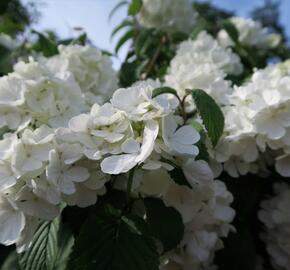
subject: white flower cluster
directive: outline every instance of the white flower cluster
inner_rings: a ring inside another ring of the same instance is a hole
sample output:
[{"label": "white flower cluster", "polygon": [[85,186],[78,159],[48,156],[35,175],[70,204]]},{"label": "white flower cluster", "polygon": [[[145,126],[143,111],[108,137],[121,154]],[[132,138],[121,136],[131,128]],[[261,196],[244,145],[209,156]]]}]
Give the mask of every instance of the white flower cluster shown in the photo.
[{"label": "white flower cluster", "polygon": [[190,33],[193,29],[197,15],[193,8],[192,3],[188,0],[143,0],[143,5],[138,18],[139,23],[143,26],[147,28],[153,28],[162,30],[168,32],[181,32]]},{"label": "white flower cluster", "polygon": [[[169,255],[170,261],[180,264],[182,270],[190,266],[200,266],[210,263],[216,249],[222,246],[220,238],[226,236],[231,228],[230,223],[234,216],[234,212],[230,207],[232,197],[222,182],[214,181],[212,173],[206,161],[194,160],[200,151],[196,145],[201,135],[192,127],[184,124],[182,119],[176,114],[177,100],[171,99],[165,94],[152,98],[153,89],[160,87],[160,82],[149,80],[137,83],[131,87],[117,90],[113,95],[111,101],[102,105],[94,104],[90,112],[77,115],[70,119],[67,127],[50,128],[46,124],[34,129],[27,127],[17,134],[7,132],[0,144],[0,242],[7,245],[16,243],[20,251],[27,248],[39,220],[50,220],[58,216],[63,204],[85,207],[96,203],[98,196],[106,193],[105,183],[110,180],[109,175],[118,175],[114,184],[118,188],[124,189],[124,179],[127,183],[126,173],[137,167],[133,183],[133,193],[161,198],[166,205],[176,208],[181,214],[186,228],[184,238],[178,250]],[[192,188],[177,185],[170,177],[168,172],[175,166],[181,167]]]},{"label": "white flower cluster", "polygon": [[7,127],[11,130],[20,130],[28,125],[38,127],[43,124],[53,127],[64,126],[71,117],[84,109],[84,104],[80,88],[69,73],[63,73],[62,79],[58,78],[43,65],[31,59],[29,63],[20,62],[14,66],[15,71],[6,76],[0,78],[0,127]]},{"label": "white flower cluster", "polygon": [[275,269],[280,270],[290,270],[290,229],[289,231],[290,223],[289,207],[290,203],[290,190],[289,185],[283,184],[275,184],[275,191],[276,195],[271,199],[262,202],[261,207],[262,208],[259,213],[259,218],[265,226],[265,231],[262,235],[262,239],[265,241],[267,250],[271,258],[272,263]]},{"label": "white flower cluster", "polygon": [[290,84],[289,62],[283,64],[273,65],[263,70],[259,70],[255,71],[251,79],[241,87],[236,87],[230,98],[231,106],[225,107],[224,112],[226,119],[226,124],[225,137],[220,142],[215,152],[214,157],[218,162],[225,162],[224,168],[232,177],[237,177],[241,174],[244,175],[250,172],[255,173],[265,171],[268,165],[272,165],[275,161],[276,171],[285,177],[290,176],[289,156],[290,106]]},{"label": "white flower cluster", "polygon": [[117,77],[116,73],[112,68],[111,63],[108,57],[102,55],[97,49],[86,46],[75,46],[60,46],[60,55],[47,59],[41,59],[38,61],[31,59],[28,63],[20,62],[15,65],[14,72],[0,78],[0,128],[6,128],[19,131],[29,125],[32,127],[39,127],[44,124],[54,128],[67,126],[68,121],[71,117],[87,110],[87,105],[98,101],[101,104],[111,96],[112,92],[117,86]]},{"label": "white flower cluster", "polygon": [[217,180],[213,181],[213,175],[207,164],[203,161],[195,161],[189,160],[183,167],[184,172],[193,189],[175,184],[171,184],[165,194],[163,199],[166,205],[174,207],[181,213],[185,226],[185,233],[182,241],[177,249],[167,254],[165,264],[162,269],[167,270],[191,270],[214,269],[213,260],[215,251],[224,247],[221,238],[227,237],[230,230],[234,230],[230,224],[233,220],[235,214],[234,210],[230,207],[233,197],[227,190],[223,182]]},{"label": "white flower cluster", "polygon": [[47,60],[46,64],[53,73],[62,77],[62,74],[69,72],[73,75],[76,81],[84,93],[86,102],[90,105],[95,103],[102,104],[108,101],[118,86],[118,80],[116,71],[112,67],[112,63],[109,57],[104,55],[100,51],[93,47],[87,45],[85,46],[75,45],[67,46],[59,45],[59,54]]},{"label": "white flower cluster", "polygon": [[[230,21],[236,28],[239,34],[239,42],[244,45],[248,46],[252,46],[263,49],[272,48],[278,46],[282,39],[279,34],[271,34],[268,29],[263,27],[260,22],[251,19],[247,19],[240,17],[231,17]],[[233,42],[225,30],[221,30],[218,34],[218,39],[221,45],[225,47],[233,46]]]},{"label": "white flower cluster", "polygon": [[186,94],[186,89],[192,89],[197,88],[202,89],[214,97],[217,102],[221,104],[228,104],[228,95],[232,93],[231,83],[225,79],[226,75],[233,74],[237,75],[241,73],[243,69],[240,58],[229,49],[226,49],[220,46],[216,40],[206,32],[201,32],[195,40],[190,40],[180,43],[176,56],[172,59],[168,73],[165,78],[166,84],[177,90],[178,94],[182,97]]}]

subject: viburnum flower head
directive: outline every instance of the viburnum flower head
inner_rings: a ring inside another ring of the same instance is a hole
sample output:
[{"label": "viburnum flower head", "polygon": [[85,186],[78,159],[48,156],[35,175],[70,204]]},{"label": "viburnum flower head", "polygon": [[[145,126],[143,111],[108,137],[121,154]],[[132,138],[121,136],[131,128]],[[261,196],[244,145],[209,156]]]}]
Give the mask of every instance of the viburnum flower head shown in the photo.
[{"label": "viburnum flower head", "polygon": [[69,45],[68,46],[60,45],[59,48],[59,54],[47,60],[46,64],[51,71],[61,77],[63,73],[69,72],[73,75],[75,80],[79,85],[85,97],[86,102],[90,105],[95,103],[102,104],[110,99],[113,93],[117,89],[118,83],[117,72],[113,69],[111,60],[107,55],[103,55],[101,51],[91,46]]},{"label": "viburnum flower head", "polygon": [[180,44],[175,57],[171,61],[168,73],[165,77],[165,83],[169,86],[177,90],[178,94],[182,97],[186,94],[186,89],[193,89],[197,88],[202,89],[212,96],[220,104],[228,104],[228,96],[232,91],[230,81],[225,80],[226,74],[240,74],[243,69],[240,58],[229,49],[222,48],[215,39],[204,31],[199,34],[195,40],[189,40],[185,41]]},{"label": "viburnum flower head", "polygon": [[144,0],[138,19],[139,23],[143,26],[147,28],[156,28],[166,32],[182,32],[189,33],[192,31],[195,24],[195,20],[197,17],[197,13],[193,10],[193,6],[189,0]]},{"label": "viburnum flower head", "polygon": [[[270,33],[269,29],[263,27],[261,23],[257,21],[251,19],[247,19],[240,17],[231,17],[230,21],[236,28],[239,34],[239,40],[241,44],[249,46],[254,46],[258,48],[273,48],[280,44],[282,37],[278,34]],[[233,42],[225,30],[221,30],[218,34],[218,40],[222,46],[227,47],[233,45]]]}]

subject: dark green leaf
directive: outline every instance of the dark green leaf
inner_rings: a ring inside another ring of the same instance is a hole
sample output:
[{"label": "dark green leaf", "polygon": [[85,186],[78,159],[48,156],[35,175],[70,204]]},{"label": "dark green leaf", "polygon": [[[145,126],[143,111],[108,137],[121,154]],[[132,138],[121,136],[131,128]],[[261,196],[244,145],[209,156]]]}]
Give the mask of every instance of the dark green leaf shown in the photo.
[{"label": "dark green leaf", "polygon": [[73,39],[73,44],[86,45],[87,41],[87,35],[88,34],[84,33],[82,34],[77,38],[74,40]]},{"label": "dark green leaf", "polygon": [[18,261],[18,257],[16,251],[12,251],[8,256],[4,262],[1,268],[1,270],[20,270],[20,267]]},{"label": "dark green leaf", "polygon": [[38,52],[42,52],[44,56],[49,57],[57,54],[58,53],[57,44],[51,40],[43,34],[34,30],[31,32],[37,35],[39,40],[38,41],[33,47],[33,51],[34,50]]},{"label": "dark green leaf", "polygon": [[165,252],[174,248],[179,244],[182,239],[184,232],[184,227],[181,215],[174,208],[170,207],[166,207],[162,201],[158,199],[152,198],[146,198],[144,201],[146,209],[146,219],[152,232],[155,237],[161,241]]},{"label": "dark green leaf", "polygon": [[174,88],[166,87],[162,87],[154,89],[152,94],[152,98],[154,98],[160,95],[165,94],[171,94],[179,98],[177,93],[176,90],[172,89]]},{"label": "dark green leaf", "polygon": [[199,89],[196,89],[191,91],[192,95],[193,98],[197,108],[197,110],[202,119],[204,125],[207,131],[208,135],[212,142],[214,146],[216,145],[220,137],[222,136],[224,128],[224,117],[222,112],[218,105],[216,104],[215,100],[204,91]]},{"label": "dark green leaf", "polygon": [[56,219],[52,221],[46,221],[41,224],[38,228],[33,238],[32,244],[28,251],[23,253],[19,254],[19,262],[21,270],[61,270],[65,269],[66,263],[72,247],[74,241],[71,232],[61,225],[59,219]]},{"label": "dark green leaf", "polygon": [[129,7],[128,10],[128,15],[134,16],[141,10],[142,6],[142,0],[132,0],[132,2]]},{"label": "dark green leaf", "polygon": [[134,36],[135,32],[134,30],[130,30],[124,34],[120,39],[115,48],[115,52],[118,53],[118,52],[122,46]]},{"label": "dark green leaf", "polygon": [[81,270],[126,270],[159,270],[159,259],[153,237],[150,234],[147,225],[143,219],[134,215],[122,215],[120,211],[115,209],[110,206],[107,206],[90,216],[84,225],[78,238],[77,238],[74,250],[72,254],[68,269]]},{"label": "dark green leaf", "polygon": [[133,26],[133,22],[128,20],[125,20],[115,28],[113,30],[111,36],[111,38],[122,29],[126,27]]},{"label": "dark green leaf", "polygon": [[228,20],[226,20],[223,22],[223,26],[225,30],[233,41],[236,43],[239,43],[239,33],[237,29],[236,28],[233,23]]},{"label": "dark green leaf", "polygon": [[188,182],[181,168],[177,167],[173,169],[174,170],[169,171],[169,173],[171,177],[174,181],[176,183],[180,185],[188,186],[186,187],[192,188],[192,187]]}]

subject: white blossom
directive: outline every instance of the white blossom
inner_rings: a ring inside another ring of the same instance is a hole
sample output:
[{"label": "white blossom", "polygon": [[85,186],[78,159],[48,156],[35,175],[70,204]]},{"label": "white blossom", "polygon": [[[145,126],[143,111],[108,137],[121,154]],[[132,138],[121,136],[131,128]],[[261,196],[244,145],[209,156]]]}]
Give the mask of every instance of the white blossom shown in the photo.
[{"label": "white blossom", "polygon": [[140,13],[138,17],[138,22],[143,26],[147,28],[155,28],[159,29],[163,31],[172,32],[181,32],[190,33],[193,29],[197,15],[192,6],[190,1],[186,0],[169,0],[165,1],[161,0],[144,0]]},{"label": "white blossom", "polygon": [[[260,22],[251,19],[247,19],[240,17],[231,17],[230,21],[236,28],[238,32],[239,36],[239,42],[244,45],[250,46],[254,46],[261,49],[276,47],[281,41],[282,37],[278,34],[271,34],[268,28],[264,28]],[[218,34],[218,39],[222,46],[227,47],[233,45],[233,42],[225,30],[221,30]]]},{"label": "white blossom", "polygon": [[290,219],[289,211],[288,211],[290,203],[290,190],[288,185],[284,184],[276,184],[274,188],[275,190],[275,195],[274,197],[264,201],[261,204],[261,209],[259,213],[259,218],[263,223],[265,227],[265,232],[262,233],[262,238],[265,242],[267,250],[271,258],[272,263],[275,269],[280,270],[286,270],[290,269],[290,233],[289,229]]}]

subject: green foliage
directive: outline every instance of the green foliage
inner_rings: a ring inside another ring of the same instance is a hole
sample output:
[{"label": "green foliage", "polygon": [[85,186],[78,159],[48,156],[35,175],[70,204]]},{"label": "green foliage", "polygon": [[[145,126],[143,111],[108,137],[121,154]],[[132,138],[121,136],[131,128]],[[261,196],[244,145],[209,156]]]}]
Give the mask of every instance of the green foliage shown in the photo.
[{"label": "green foliage", "polygon": [[47,36],[34,30],[33,33],[37,35],[38,37],[38,42],[33,45],[32,50],[38,52],[42,52],[44,56],[49,57],[54,55],[58,53],[57,46],[57,44]]},{"label": "green foliage", "polygon": [[43,222],[39,227],[34,235],[31,247],[26,252],[19,254],[19,260],[20,270],[64,270],[73,244],[74,243],[74,239],[69,229],[61,224],[59,219],[54,219],[56,220]]},{"label": "green foliage", "polygon": [[34,6],[25,6],[18,0],[1,0],[0,5],[0,33],[4,33],[13,37],[15,37],[18,33],[23,32],[28,25],[32,22],[35,17],[36,14]]},{"label": "green foliage", "polygon": [[207,131],[207,133],[212,142],[214,146],[216,145],[220,137],[222,136],[224,128],[224,118],[223,114],[221,110],[212,97],[208,95],[205,91],[198,89],[196,89],[191,91],[192,96],[199,114]]},{"label": "green foliage", "polygon": [[162,201],[158,199],[152,198],[146,198],[144,201],[146,209],[146,220],[153,234],[157,239],[161,241],[163,245],[164,251],[168,251],[176,247],[181,241],[183,237],[184,231],[184,227],[181,215],[174,208],[170,207],[166,207]]},{"label": "green foliage", "polygon": [[76,243],[69,264],[68,269],[82,270],[84,269],[91,270],[96,269],[100,270],[104,269],[109,270],[134,270],[138,269],[143,270],[159,270],[159,262],[158,255],[153,238],[149,231],[145,222],[142,218],[132,214],[124,214],[120,211],[110,206],[107,206],[90,216],[84,225],[78,238],[76,239]]},{"label": "green foliage", "polygon": [[229,36],[232,40],[233,41],[235,42],[233,43],[238,43],[239,41],[239,33],[235,26],[228,20],[225,20],[223,23],[223,28],[225,29]]},{"label": "green foliage", "polygon": [[141,10],[142,6],[142,0],[133,0],[131,4],[129,6],[128,11],[128,15],[134,16],[135,15]]},{"label": "green foliage", "polygon": [[135,31],[133,30],[128,30],[120,39],[117,44],[115,48],[115,52],[118,53],[122,46],[127,42],[133,37],[134,37]]},{"label": "green foliage", "polygon": [[176,91],[177,90],[172,89],[174,88],[166,87],[159,87],[161,88],[154,89],[152,96],[152,98],[154,98],[160,95],[165,94],[171,94],[175,96],[179,99],[179,97]]}]

